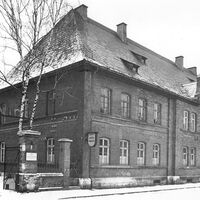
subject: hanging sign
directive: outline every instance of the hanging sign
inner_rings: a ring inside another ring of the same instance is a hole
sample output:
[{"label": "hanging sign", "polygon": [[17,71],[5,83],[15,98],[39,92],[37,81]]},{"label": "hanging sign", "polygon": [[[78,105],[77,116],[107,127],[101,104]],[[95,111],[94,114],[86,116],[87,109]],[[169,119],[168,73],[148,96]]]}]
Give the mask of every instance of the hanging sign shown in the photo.
[{"label": "hanging sign", "polygon": [[90,147],[94,147],[96,145],[97,137],[97,132],[88,132],[87,137],[88,144]]}]

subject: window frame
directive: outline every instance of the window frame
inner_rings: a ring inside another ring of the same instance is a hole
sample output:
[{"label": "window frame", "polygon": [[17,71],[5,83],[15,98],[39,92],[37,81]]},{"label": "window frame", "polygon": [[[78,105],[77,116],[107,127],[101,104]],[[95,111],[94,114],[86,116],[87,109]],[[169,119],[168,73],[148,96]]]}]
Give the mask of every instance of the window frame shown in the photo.
[{"label": "window frame", "polygon": [[[122,139],[121,141],[120,139],[120,165],[129,165],[129,141],[127,140]],[[125,146],[124,144],[126,143],[127,145]],[[125,154],[127,155],[124,155]]]},{"label": "window frame", "polygon": [[[183,160],[183,164],[185,167],[189,166],[189,148],[186,146],[184,146],[182,150]],[[183,151],[186,150],[185,152]]]},{"label": "window frame", "polygon": [[[109,88],[103,87],[101,88],[100,103],[100,112],[104,114],[111,114],[111,100],[112,90]],[[103,91],[104,89],[104,93]]]},{"label": "window frame", "polygon": [[[185,110],[184,109],[183,116],[183,129],[187,131],[189,130],[189,111]],[[187,116],[185,115],[187,112]]]},{"label": "window frame", "polygon": [[[55,164],[55,140],[52,136],[51,138],[47,138],[47,143],[45,144],[47,144],[46,148],[46,152],[47,158],[46,160],[48,164]],[[49,145],[49,141],[51,141],[50,143]]]},{"label": "window frame", "polygon": [[0,163],[4,163],[5,161],[5,151],[6,147],[5,142],[0,142]]},{"label": "window frame", "polygon": [[[196,149],[197,148],[194,147],[190,148],[190,166],[196,166]],[[193,154],[192,152],[193,149]]]},{"label": "window frame", "polygon": [[[138,119],[142,121],[147,121],[147,100],[143,98],[139,98],[138,101]],[[142,105],[140,105],[140,102],[142,102]]]},{"label": "window frame", "polygon": [[[137,165],[141,166],[145,165],[146,153],[146,143],[144,142],[138,142],[137,145]],[[141,148],[141,145],[143,145],[143,148]]]},{"label": "window frame", "polygon": [[[101,138],[99,138],[99,164],[102,165],[108,165],[110,162],[110,139],[103,137]],[[107,144],[106,146],[105,142],[106,140]],[[106,151],[106,156],[105,154]],[[101,142],[102,140],[102,144]]]},{"label": "window frame", "polygon": [[[161,124],[161,110],[162,108],[160,103],[155,102],[153,105],[153,112],[154,124]],[[157,105],[157,108],[154,107]]]},{"label": "window frame", "polygon": [[[153,152],[152,163],[155,167],[156,166],[160,165],[160,144],[156,143],[154,144],[153,145]],[[157,149],[154,147],[159,147]]]},{"label": "window frame", "polygon": [[[129,94],[122,92],[121,95],[121,116],[124,118],[130,118],[131,103],[131,98]],[[126,99],[124,98],[122,97],[126,97]]]},{"label": "window frame", "polygon": [[[190,127],[190,131],[192,132],[196,132],[197,122],[197,114],[193,112],[192,111],[190,118],[190,123],[191,123]],[[194,119],[193,117],[194,115]]]}]

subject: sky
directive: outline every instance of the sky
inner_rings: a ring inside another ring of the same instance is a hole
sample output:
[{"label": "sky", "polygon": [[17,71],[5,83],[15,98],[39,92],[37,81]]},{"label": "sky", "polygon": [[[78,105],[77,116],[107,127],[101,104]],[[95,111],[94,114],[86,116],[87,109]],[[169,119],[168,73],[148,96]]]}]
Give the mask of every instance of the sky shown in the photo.
[{"label": "sky", "polygon": [[[88,5],[88,17],[116,31],[116,25],[124,21],[127,25],[127,34],[129,38],[138,43],[173,61],[174,61],[176,56],[184,55],[184,66],[187,68],[196,66],[200,74],[200,55],[199,51],[200,43],[200,0],[67,0],[74,8],[82,4]],[[16,62],[16,59],[10,54],[8,54],[3,56],[12,62]],[[3,43],[0,40],[0,45]]]}]

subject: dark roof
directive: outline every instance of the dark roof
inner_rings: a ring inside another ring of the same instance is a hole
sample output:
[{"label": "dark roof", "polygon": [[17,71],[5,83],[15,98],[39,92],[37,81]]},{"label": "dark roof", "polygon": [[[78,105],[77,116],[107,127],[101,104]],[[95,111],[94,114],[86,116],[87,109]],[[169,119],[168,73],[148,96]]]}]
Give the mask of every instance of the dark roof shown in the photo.
[{"label": "dark roof", "polygon": [[[69,12],[56,26],[53,33],[54,34],[53,41],[51,41],[51,48],[45,49],[48,43],[48,36],[50,33],[47,34],[38,45],[41,46],[41,52],[45,52],[45,56],[47,56],[48,64],[45,68],[44,73],[66,66],[84,59],[97,64],[102,67],[122,74],[129,77],[161,88],[187,98],[193,98],[195,95],[191,95],[190,86],[191,80],[196,80],[196,76],[186,69],[181,69],[177,67],[175,63],[163,57],[149,49],[129,39],[128,38],[126,43],[121,41],[116,32],[89,18],[83,18],[76,9]],[[137,66],[138,66],[138,73],[127,68],[123,61],[124,60]],[[39,71],[37,61],[33,68],[33,72],[32,77],[37,76]],[[145,63],[139,62],[138,58],[144,59]],[[13,82],[19,82],[20,80],[17,81],[13,79]],[[192,89],[194,92],[194,83]],[[41,58],[37,59],[41,61]]]}]

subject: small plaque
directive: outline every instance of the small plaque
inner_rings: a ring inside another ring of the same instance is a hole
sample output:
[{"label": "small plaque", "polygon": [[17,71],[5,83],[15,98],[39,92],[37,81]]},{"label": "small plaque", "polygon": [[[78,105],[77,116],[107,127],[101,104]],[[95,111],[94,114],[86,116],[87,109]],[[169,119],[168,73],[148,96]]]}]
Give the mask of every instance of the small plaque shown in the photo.
[{"label": "small plaque", "polygon": [[26,155],[26,161],[37,161],[37,153],[35,153],[27,152]]},{"label": "small plaque", "polygon": [[88,143],[88,144],[90,147],[94,147],[96,144],[97,137],[97,133],[95,132],[89,132],[88,135],[88,139],[87,137]]}]

